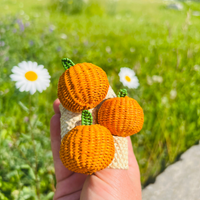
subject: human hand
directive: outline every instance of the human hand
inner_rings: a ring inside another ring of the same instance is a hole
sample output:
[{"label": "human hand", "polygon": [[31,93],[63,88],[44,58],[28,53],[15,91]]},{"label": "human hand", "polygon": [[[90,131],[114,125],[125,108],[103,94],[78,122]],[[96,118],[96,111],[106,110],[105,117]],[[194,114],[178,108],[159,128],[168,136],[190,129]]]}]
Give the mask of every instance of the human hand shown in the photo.
[{"label": "human hand", "polygon": [[59,154],[60,146],[61,142],[60,129],[60,119],[61,115],[59,109],[60,100],[56,99],[53,106],[54,107],[55,115],[51,119],[50,125],[51,139],[51,144],[53,155],[55,171],[56,179],[57,183],[56,187],[56,191],[54,196],[54,200],[141,200],[141,191],[140,174],[138,165],[135,157],[133,151],[131,141],[129,136],[128,139],[128,152],[129,168],[128,170],[112,169],[106,169],[96,172],[92,175],[86,175],[72,172],[65,168],[60,159]]}]

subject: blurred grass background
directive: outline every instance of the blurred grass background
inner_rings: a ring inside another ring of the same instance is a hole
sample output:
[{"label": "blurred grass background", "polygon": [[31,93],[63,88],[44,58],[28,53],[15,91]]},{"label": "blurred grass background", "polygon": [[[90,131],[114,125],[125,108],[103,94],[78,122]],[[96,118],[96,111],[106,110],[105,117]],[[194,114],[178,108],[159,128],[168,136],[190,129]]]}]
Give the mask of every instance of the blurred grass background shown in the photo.
[{"label": "blurred grass background", "polygon": [[[200,12],[200,4],[196,2],[182,2],[183,10],[173,10],[167,8],[168,1],[138,0],[98,0],[37,0],[33,1],[17,0],[0,0],[1,9],[0,16],[0,123],[1,130],[0,135],[0,199],[5,200],[19,199],[24,200],[40,199],[45,200],[52,199],[55,189],[55,181],[53,163],[50,145],[49,132],[49,121],[53,114],[52,103],[57,97],[57,86],[58,78],[64,72],[60,58],[69,57],[76,63],[81,62],[91,62],[103,68],[107,73],[111,85],[116,93],[123,87],[119,80],[118,74],[121,67],[129,67],[135,71],[140,83],[140,88],[128,90],[129,96],[137,100],[144,110],[145,116],[145,121],[142,131],[132,137],[133,146],[140,168],[143,187],[154,181],[156,176],[160,173],[170,164],[178,160],[180,155],[190,147],[198,142],[200,138],[199,130],[200,126],[200,31],[200,16],[194,13]],[[51,86],[41,94],[37,93],[32,96],[25,92],[21,93],[15,88],[15,83],[10,81],[11,68],[24,60],[35,61],[47,68],[51,76]]]}]

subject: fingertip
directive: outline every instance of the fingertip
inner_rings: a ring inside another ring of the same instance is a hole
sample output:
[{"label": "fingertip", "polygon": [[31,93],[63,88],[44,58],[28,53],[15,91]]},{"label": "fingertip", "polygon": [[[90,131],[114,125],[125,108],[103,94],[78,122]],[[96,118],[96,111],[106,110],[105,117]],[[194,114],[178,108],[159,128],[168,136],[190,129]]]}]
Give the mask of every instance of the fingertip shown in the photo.
[{"label": "fingertip", "polygon": [[59,114],[60,112],[59,108],[60,102],[60,100],[58,99],[56,99],[53,104],[53,107],[55,114]]}]

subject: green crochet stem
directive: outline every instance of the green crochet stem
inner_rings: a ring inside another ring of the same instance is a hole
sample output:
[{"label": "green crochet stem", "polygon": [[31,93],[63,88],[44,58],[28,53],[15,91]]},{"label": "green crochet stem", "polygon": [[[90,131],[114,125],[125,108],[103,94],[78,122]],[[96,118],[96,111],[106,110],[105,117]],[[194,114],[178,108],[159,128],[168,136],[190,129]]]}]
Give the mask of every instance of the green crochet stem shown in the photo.
[{"label": "green crochet stem", "polygon": [[62,61],[63,66],[65,70],[69,69],[70,67],[75,65],[71,60],[67,58],[63,58]]},{"label": "green crochet stem", "polygon": [[92,125],[92,123],[93,119],[91,114],[88,110],[84,110],[83,109],[81,118],[82,122],[81,120],[82,123],[80,124],[85,125]]},{"label": "green crochet stem", "polygon": [[123,97],[127,96],[127,90],[125,89],[120,89],[118,96],[119,97]]}]

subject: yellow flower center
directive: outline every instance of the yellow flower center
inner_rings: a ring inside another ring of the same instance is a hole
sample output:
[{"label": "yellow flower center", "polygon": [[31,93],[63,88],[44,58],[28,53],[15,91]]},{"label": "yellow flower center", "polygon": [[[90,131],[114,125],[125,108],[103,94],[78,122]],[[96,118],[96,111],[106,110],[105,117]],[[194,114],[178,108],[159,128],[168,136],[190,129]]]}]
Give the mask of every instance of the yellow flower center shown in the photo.
[{"label": "yellow flower center", "polygon": [[131,80],[132,79],[128,76],[125,76],[126,81],[130,82]]},{"label": "yellow flower center", "polygon": [[26,72],[25,76],[27,80],[32,81],[33,81],[37,80],[38,76],[35,72],[31,71],[27,71],[29,72]]}]

